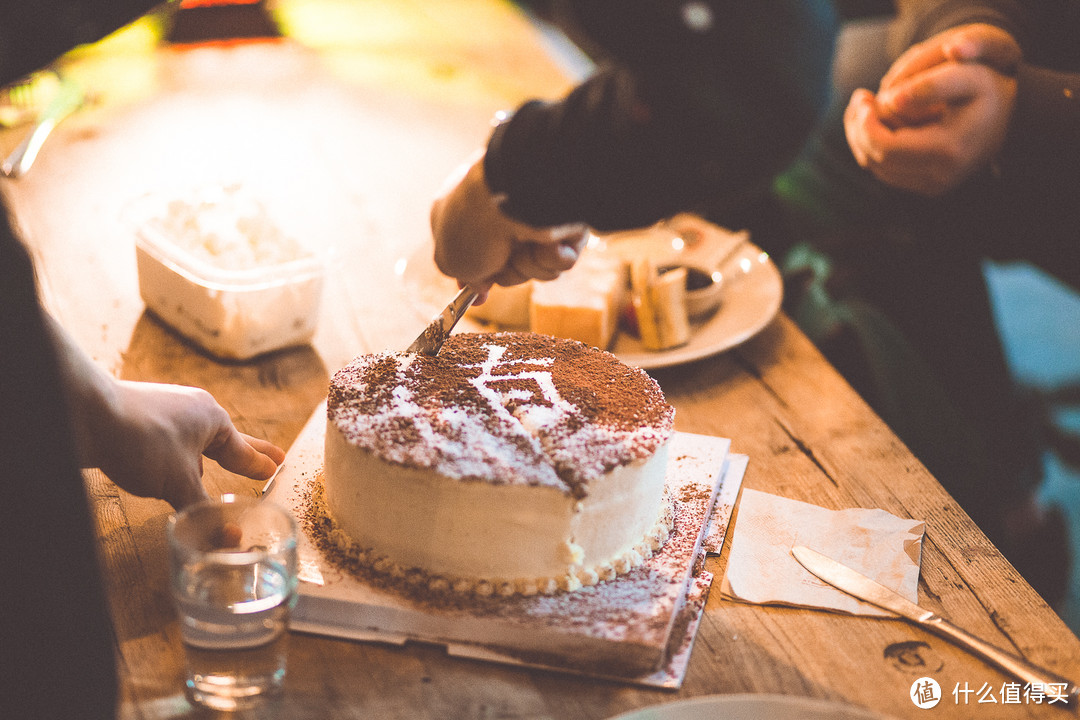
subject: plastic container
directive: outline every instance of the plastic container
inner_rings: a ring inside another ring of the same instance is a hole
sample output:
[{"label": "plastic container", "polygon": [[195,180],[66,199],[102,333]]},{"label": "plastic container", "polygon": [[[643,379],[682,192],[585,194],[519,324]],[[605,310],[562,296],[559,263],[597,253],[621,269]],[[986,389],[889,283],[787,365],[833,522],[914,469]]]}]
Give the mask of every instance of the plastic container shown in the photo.
[{"label": "plastic container", "polygon": [[[217,188],[190,198],[144,204],[136,225],[136,255],[140,294],[148,309],[173,329],[217,357],[230,360],[246,360],[265,353],[309,342],[317,327],[325,271],[323,259],[282,235],[254,200],[233,188]],[[157,212],[147,211],[147,207],[157,207]],[[240,243],[244,252],[235,250]]]}]

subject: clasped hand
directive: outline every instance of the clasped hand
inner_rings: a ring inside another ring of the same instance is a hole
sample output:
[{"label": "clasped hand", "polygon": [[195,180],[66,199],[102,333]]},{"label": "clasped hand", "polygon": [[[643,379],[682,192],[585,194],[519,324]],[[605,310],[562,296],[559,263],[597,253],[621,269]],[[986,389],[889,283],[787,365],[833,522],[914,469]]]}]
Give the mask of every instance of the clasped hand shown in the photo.
[{"label": "clasped hand", "polygon": [[1014,75],[1022,53],[1014,38],[1002,29],[986,24],[969,24],[945,31],[911,47],[899,57],[881,81],[877,94],[861,88],[853,93],[845,112],[844,124],[847,141],[856,161],[881,181],[896,188],[932,197],[943,195],[992,163],[1003,146],[1015,104],[1017,85]]}]

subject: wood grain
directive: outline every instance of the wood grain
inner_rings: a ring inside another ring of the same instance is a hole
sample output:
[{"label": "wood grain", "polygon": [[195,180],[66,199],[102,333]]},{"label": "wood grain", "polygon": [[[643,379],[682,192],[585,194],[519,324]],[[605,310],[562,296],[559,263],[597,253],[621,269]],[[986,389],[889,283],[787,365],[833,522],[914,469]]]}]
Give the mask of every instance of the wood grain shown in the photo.
[{"label": "wood grain", "polygon": [[[406,345],[427,320],[394,270],[428,241],[427,204],[449,171],[485,139],[491,113],[533,96],[556,97],[570,85],[522,14],[502,0],[281,0],[276,6],[294,38],[283,43],[179,51],[157,45],[152,25],[142,24],[63,60],[92,89],[95,101],[59,127],[27,177],[0,185],[34,254],[49,307],[96,359],[122,378],[200,385],[214,394],[242,430],[288,447],[324,395],[330,373],[358,353]],[[713,593],[708,602],[683,689],[674,693],[450,658],[433,646],[387,647],[292,634],[286,695],[258,715],[265,718],[600,718],[676,699],[716,693],[776,693],[842,700],[896,717],[923,717],[907,696],[913,680],[928,674],[940,681],[953,716],[1009,718],[1064,716],[1046,705],[956,706],[950,691],[957,684],[1001,686],[1006,679],[965,652],[903,623],[729,602]],[[920,464],[786,317],[780,316],[756,338],[720,356],[653,372],[677,410],[677,430],[732,438],[732,451],[750,456],[745,486],[832,508],[876,507],[927,522],[919,601],[976,634],[1069,677],[1080,678],[1080,643]],[[325,302],[313,344],[244,363],[220,363],[183,341],[143,310],[137,287],[127,204],[145,192],[222,179],[240,179],[271,199],[287,225],[333,255]],[[185,703],[180,692],[183,656],[166,586],[164,528],[170,509],[164,502],[128,496],[95,470],[86,473],[94,508],[122,675],[124,719],[204,717]],[[254,484],[208,463],[205,480],[211,492],[255,492]],[[0,131],[0,149],[16,144],[19,130]],[[720,577],[726,554],[707,565]]]}]

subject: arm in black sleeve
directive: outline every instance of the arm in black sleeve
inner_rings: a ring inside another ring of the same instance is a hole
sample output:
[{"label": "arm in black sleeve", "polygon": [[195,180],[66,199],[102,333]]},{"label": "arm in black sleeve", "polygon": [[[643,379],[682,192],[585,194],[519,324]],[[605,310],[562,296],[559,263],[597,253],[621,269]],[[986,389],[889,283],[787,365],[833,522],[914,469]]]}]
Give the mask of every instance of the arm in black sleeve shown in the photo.
[{"label": "arm in black sleeve", "polygon": [[533,226],[583,221],[600,230],[641,226],[676,212],[714,206],[768,182],[798,151],[828,99],[835,17],[830,4],[805,0],[761,3],[732,0],[692,3],[595,0],[580,3],[581,24],[614,61],[557,102],[528,102],[492,134],[485,159],[485,173],[492,191],[505,195],[504,211]]},{"label": "arm in black sleeve", "polygon": [[0,697],[0,718],[114,718],[117,689],[112,626],[99,570],[93,522],[79,466],[69,408],[53,344],[48,333],[29,254],[12,230],[5,204],[0,200],[0,411],[0,454],[4,458],[0,479],[5,499],[0,505],[0,572],[7,580],[0,596],[0,668],[4,679]]},{"label": "arm in black sleeve", "polygon": [[1025,177],[1044,174],[1052,169],[1071,175],[1072,187],[1080,187],[1080,72],[1055,70],[1022,64],[1018,73],[1017,102],[1006,143],[1001,158],[1003,169],[1010,174],[1021,172]]},{"label": "arm in black sleeve", "polygon": [[1025,55],[1017,74],[1017,93],[1015,110],[1001,158],[1002,167],[1008,173],[1027,178],[1051,175],[1075,190],[1080,186],[1080,44],[1076,41],[1080,30],[1080,0],[1043,0],[1031,5],[1035,14],[1031,37],[1028,42],[1020,41]]},{"label": "arm in black sleeve", "polygon": [[163,0],[24,0],[6,3],[0,22],[0,83],[6,83],[49,64],[65,52],[78,45],[98,40],[149,11],[155,6],[164,4]]}]

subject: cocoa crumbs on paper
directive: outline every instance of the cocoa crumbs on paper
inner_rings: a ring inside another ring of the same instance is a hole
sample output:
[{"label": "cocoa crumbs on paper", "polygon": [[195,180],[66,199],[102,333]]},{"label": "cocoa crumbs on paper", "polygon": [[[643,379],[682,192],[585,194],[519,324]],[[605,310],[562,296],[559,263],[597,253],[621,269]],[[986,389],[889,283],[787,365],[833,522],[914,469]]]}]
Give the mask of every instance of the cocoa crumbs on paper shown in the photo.
[{"label": "cocoa crumbs on paper", "polygon": [[687,484],[679,488],[678,498],[685,503],[690,503],[694,501],[707,501],[712,495],[715,490],[711,487],[706,487],[694,484]]}]

